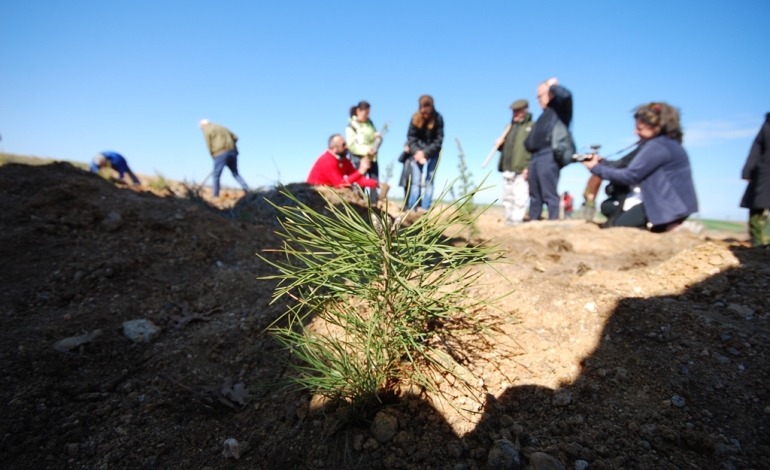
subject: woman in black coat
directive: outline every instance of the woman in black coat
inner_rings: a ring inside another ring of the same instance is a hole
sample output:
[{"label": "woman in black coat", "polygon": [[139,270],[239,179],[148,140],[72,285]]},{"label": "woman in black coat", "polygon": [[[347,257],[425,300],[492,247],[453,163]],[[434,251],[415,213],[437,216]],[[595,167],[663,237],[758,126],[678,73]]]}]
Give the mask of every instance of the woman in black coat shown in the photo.
[{"label": "woman in black coat", "polygon": [[407,136],[407,145],[412,161],[410,161],[411,179],[407,199],[407,207],[418,212],[425,212],[431,208],[433,192],[433,180],[441,149],[444,135],[444,122],[442,116],[435,110],[433,97],[424,95],[419,98],[419,110],[412,116]]},{"label": "woman in black coat", "polygon": [[766,119],[754,141],[742,172],[742,178],[749,183],[744,194],[740,207],[749,209],[749,231],[753,247],[770,244],[770,236],[768,232],[768,210],[770,206],[770,152],[768,148],[770,141],[770,113],[767,113]]}]

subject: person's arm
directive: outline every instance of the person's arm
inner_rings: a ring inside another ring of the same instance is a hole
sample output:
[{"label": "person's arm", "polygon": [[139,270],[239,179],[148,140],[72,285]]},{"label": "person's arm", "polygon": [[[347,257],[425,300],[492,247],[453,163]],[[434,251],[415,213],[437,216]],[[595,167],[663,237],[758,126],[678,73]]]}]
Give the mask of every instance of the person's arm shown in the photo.
[{"label": "person's arm", "polygon": [[407,136],[407,141],[406,145],[411,149],[409,153],[413,154],[422,149],[422,144],[418,137],[419,130],[410,120]]},{"label": "person's arm", "polygon": [[353,155],[358,156],[366,156],[367,150],[362,149],[357,140],[357,132],[350,123],[345,129],[345,136],[349,152]]},{"label": "person's arm", "polygon": [[[754,172],[755,172],[760,155],[765,151],[766,143],[764,140],[764,129],[760,129],[759,133],[754,140],[747,159],[742,171],[742,180],[751,181]],[[763,128],[769,124],[765,123],[763,127]]]},{"label": "person's arm", "polygon": [[206,129],[204,129],[203,132],[207,147],[211,155],[214,156],[213,144],[212,133]]},{"label": "person's arm", "polygon": [[431,142],[427,142],[424,148],[422,149],[425,154],[426,159],[432,157],[430,156],[438,155],[442,147],[443,140],[444,136],[444,126],[443,117],[437,112],[434,127],[435,125],[435,134],[434,138]]},{"label": "person's arm", "polygon": [[342,158],[340,161],[342,162],[341,172],[345,175],[342,177],[343,183],[338,186],[348,186],[355,183],[362,187],[376,188],[378,184],[377,180],[375,180],[365,177],[364,175],[369,168],[364,162],[368,162],[368,159],[362,159],[362,165],[358,170],[353,166],[350,160],[346,158]]},{"label": "person's arm", "polygon": [[662,145],[657,142],[648,142],[633,160],[629,166],[625,168],[613,168],[607,165],[601,164],[595,164],[589,167],[591,173],[601,177],[614,183],[629,186],[638,184],[663,165],[670,157],[670,152]]},{"label": "person's arm", "polygon": [[561,85],[556,84],[550,87],[550,91],[551,95],[548,106],[554,109],[554,110],[565,125],[569,126],[572,120],[573,110],[572,95],[570,91]]}]

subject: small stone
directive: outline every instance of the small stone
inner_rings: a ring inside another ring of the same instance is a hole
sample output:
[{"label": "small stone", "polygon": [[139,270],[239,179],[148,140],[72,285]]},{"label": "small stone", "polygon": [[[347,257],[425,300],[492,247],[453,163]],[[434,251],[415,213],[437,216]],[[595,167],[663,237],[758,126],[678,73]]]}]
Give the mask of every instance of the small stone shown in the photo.
[{"label": "small stone", "polygon": [[684,398],[681,397],[677,395],[674,395],[671,399],[671,403],[676,407],[680,408],[684,407],[686,403]]},{"label": "small stone", "polygon": [[464,451],[463,447],[459,443],[452,441],[447,444],[447,451],[450,456],[456,459],[461,457],[463,455]]},{"label": "small stone", "polygon": [[587,461],[583,460],[576,460],[575,463],[575,470],[585,470],[587,469],[589,465]]},{"label": "small stone", "polygon": [[552,456],[546,453],[542,452],[535,452],[530,455],[530,467],[534,470],[566,470],[564,465],[558,460]]},{"label": "small stone", "polygon": [[381,443],[389,442],[396,434],[398,430],[398,422],[397,418],[387,413],[381,411],[377,413],[371,426],[370,431],[376,440]]},{"label": "small stone", "polygon": [[711,265],[716,266],[720,266],[725,263],[724,262],[723,258],[720,256],[713,256],[709,258],[708,263]]},{"label": "small stone", "polygon": [[374,438],[369,438],[363,445],[363,449],[367,451],[371,451],[376,449],[380,447],[380,443]]},{"label": "small stone", "polygon": [[223,457],[228,458],[232,457],[237,460],[240,458],[241,452],[240,444],[237,440],[233,438],[229,438],[224,441],[223,446],[224,447],[222,453]]},{"label": "small stone", "polygon": [[503,415],[500,420],[502,426],[505,427],[509,427],[513,425],[515,423],[513,419],[510,415]]},{"label": "small stone", "polygon": [[539,263],[537,263],[534,267],[535,270],[539,272],[544,272],[546,271],[545,267],[544,267]]},{"label": "small stone", "polygon": [[764,410],[765,415],[766,414],[770,414],[770,406],[766,406]]},{"label": "small stone", "polygon": [[735,312],[745,318],[749,318],[755,316],[755,311],[748,307],[737,304],[729,304],[727,309]]},{"label": "small stone", "polygon": [[487,461],[489,468],[493,469],[510,470],[519,470],[521,467],[520,455],[513,442],[506,439],[501,439],[494,442],[494,447],[488,452]]},{"label": "small stone", "polygon": [[72,444],[68,444],[67,449],[68,454],[73,457],[77,455],[79,451],[79,444],[75,443],[70,443]]},{"label": "small stone", "polygon": [[361,434],[359,434],[354,437],[353,442],[353,446],[356,451],[361,451],[363,447],[364,440],[364,436]]},{"label": "small stone", "polygon": [[102,330],[98,329],[90,333],[83,335],[66,338],[56,342],[53,347],[56,351],[63,352],[67,352],[80,346],[91,342],[98,338],[102,335]]},{"label": "small stone", "polygon": [[117,230],[122,224],[122,218],[120,214],[112,210],[102,222],[102,224],[107,231],[111,232]]},{"label": "small stone", "polygon": [[714,357],[716,358],[719,363],[724,364],[728,364],[730,361],[730,359],[724,356],[714,353]]},{"label": "small stone", "polygon": [[570,393],[566,391],[557,391],[554,395],[552,402],[553,406],[558,407],[565,407],[569,405],[572,401],[572,397]]},{"label": "small stone", "polygon": [[593,302],[588,302],[590,303],[586,303],[584,306],[585,309],[591,312],[595,312],[596,308],[596,304]]},{"label": "small stone", "polygon": [[329,411],[333,408],[334,402],[329,398],[319,394],[314,394],[311,398],[308,406],[310,414],[313,416],[317,416],[325,413]]},{"label": "small stone", "polygon": [[132,341],[136,343],[148,343],[154,340],[160,333],[161,329],[150,320],[144,319],[140,319],[136,320],[125,321],[123,324],[124,329],[123,334]]}]

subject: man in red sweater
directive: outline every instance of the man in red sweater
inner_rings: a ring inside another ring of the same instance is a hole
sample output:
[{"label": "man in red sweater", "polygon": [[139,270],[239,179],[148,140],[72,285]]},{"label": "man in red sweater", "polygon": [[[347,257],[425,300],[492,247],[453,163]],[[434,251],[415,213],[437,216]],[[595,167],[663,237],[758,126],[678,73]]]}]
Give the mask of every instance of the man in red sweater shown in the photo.
[{"label": "man in red sweater", "polygon": [[378,181],[364,176],[372,164],[368,158],[363,158],[357,170],[346,156],[348,151],[344,138],[338,133],[329,138],[328,148],[316,161],[311,169],[307,179],[307,184],[331,186],[338,188],[348,187],[355,183],[362,187],[373,188],[378,187]]}]

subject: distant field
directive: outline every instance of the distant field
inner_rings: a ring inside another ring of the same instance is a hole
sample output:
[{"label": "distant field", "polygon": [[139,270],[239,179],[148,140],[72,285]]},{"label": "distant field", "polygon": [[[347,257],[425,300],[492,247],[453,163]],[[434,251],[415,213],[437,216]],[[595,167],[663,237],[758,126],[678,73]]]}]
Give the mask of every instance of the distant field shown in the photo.
[{"label": "distant field", "polygon": [[715,231],[738,232],[742,233],[747,231],[747,227],[746,223],[739,222],[725,221],[716,220],[708,219],[692,219],[704,225],[707,230]]}]

